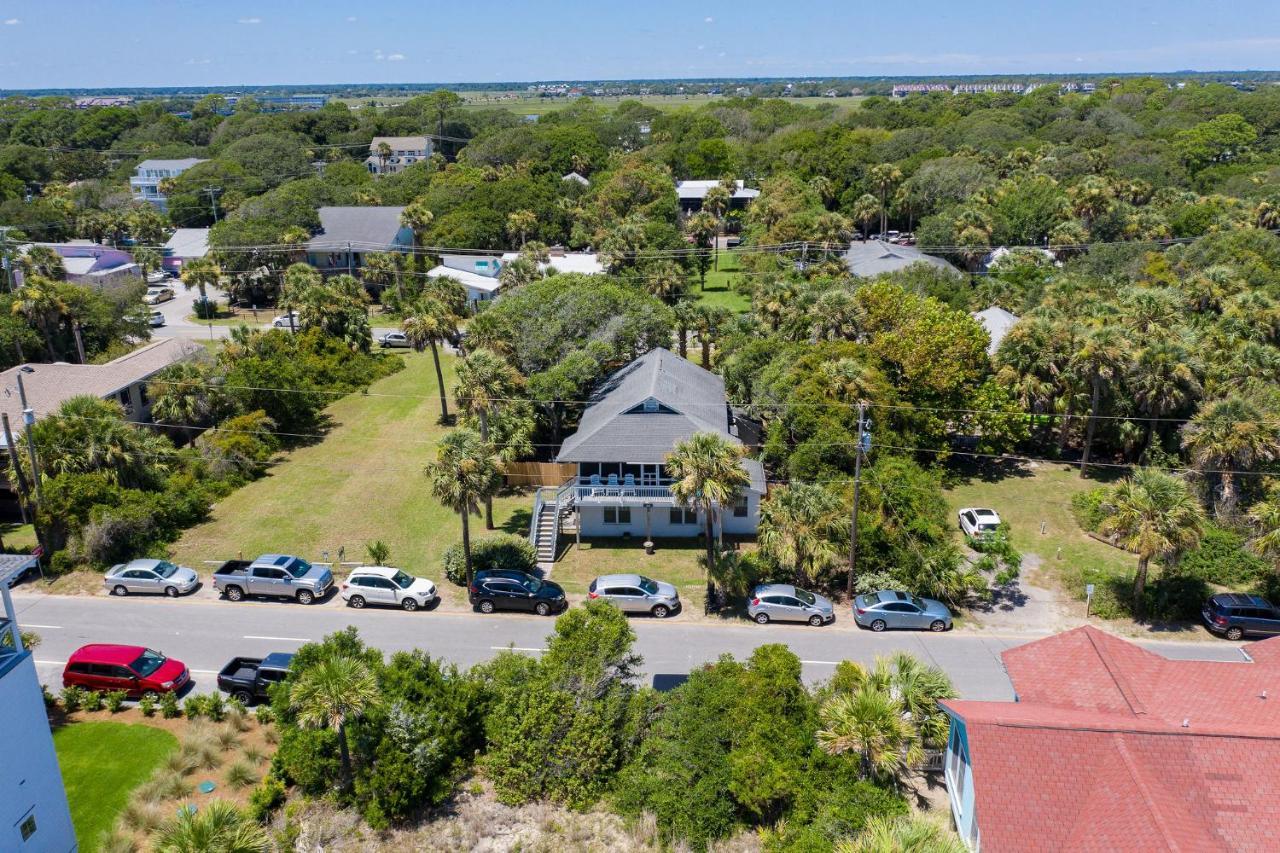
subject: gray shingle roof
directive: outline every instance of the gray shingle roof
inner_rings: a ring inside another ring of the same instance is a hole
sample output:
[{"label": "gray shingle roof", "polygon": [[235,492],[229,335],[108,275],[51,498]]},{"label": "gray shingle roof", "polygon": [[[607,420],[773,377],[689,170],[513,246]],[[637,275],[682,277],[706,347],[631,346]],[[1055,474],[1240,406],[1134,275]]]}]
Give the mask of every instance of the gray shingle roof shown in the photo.
[{"label": "gray shingle roof", "polygon": [[[738,439],[729,433],[729,416],[723,379],[663,348],[656,348],[609,376],[593,395],[576,432],[565,441],[557,458],[557,462],[627,462],[635,464],[662,464],[677,442],[700,432],[716,432],[737,443]],[[643,405],[649,398],[659,402],[661,411],[626,413]]]},{"label": "gray shingle roof", "polygon": [[972,314],[973,318],[979,322],[989,334],[990,342],[987,349],[989,355],[994,355],[1003,339],[1011,328],[1019,321],[1019,317],[998,306],[994,305],[984,310]]},{"label": "gray shingle roof", "polygon": [[846,263],[853,275],[866,278],[899,271],[917,262],[922,262],[938,268],[958,273],[955,267],[942,258],[926,254],[915,247],[874,241],[855,241],[845,255]]},{"label": "gray shingle roof", "polygon": [[391,247],[401,229],[400,216],[405,207],[392,206],[344,207],[321,207],[318,211],[322,229],[308,242],[307,247],[309,251],[346,251],[346,243],[352,243],[357,250],[368,250],[370,246]]}]

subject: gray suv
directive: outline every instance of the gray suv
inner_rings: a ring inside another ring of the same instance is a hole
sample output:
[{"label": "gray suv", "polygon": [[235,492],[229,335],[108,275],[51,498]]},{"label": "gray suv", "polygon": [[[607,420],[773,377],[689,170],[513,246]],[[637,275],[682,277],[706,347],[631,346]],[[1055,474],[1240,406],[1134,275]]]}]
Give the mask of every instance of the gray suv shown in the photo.
[{"label": "gray suv", "polygon": [[759,624],[767,624],[771,621],[784,621],[805,622],[817,628],[835,620],[834,609],[831,601],[820,595],[787,584],[767,584],[755,587],[748,609],[748,615]]},{"label": "gray suv", "polygon": [[617,574],[597,577],[588,586],[588,598],[610,601],[624,612],[650,614],[657,618],[665,618],[669,615],[680,610],[681,604],[676,588],[671,584],[654,580],[638,574]]}]

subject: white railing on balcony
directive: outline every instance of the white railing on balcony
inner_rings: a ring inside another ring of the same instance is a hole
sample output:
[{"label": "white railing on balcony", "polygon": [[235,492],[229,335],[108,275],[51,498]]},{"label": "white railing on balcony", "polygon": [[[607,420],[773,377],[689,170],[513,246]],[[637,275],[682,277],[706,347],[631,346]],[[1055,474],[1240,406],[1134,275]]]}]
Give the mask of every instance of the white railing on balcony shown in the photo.
[{"label": "white railing on balcony", "polygon": [[641,500],[671,500],[672,496],[669,486],[670,480],[664,480],[656,483],[627,482],[621,478],[611,482],[608,478],[577,477],[573,485],[575,496],[579,501],[602,500],[629,498]]}]

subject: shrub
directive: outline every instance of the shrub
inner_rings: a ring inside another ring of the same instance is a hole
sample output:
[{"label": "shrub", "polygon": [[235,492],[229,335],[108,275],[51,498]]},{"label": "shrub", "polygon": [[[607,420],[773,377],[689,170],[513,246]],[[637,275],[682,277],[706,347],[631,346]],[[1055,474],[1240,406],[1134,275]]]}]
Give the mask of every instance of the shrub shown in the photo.
[{"label": "shrub", "polygon": [[104,694],[99,691],[90,690],[85,693],[80,706],[87,711],[98,711],[102,709],[104,704]]},{"label": "shrub", "polygon": [[137,790],[138,795],[146,800],[159,801],[187,796],[193,789],[191,782],[181,773],[166,769],[161,769]]},{"label": "shrub", "polygon": [[1103,506],[1108,493],[1107,487],[1099,486],[1090,490],[1074,494],[1071,500],[1072,512],[1081,528],[1087,531],[1096,532],[1106,516]]},{"label": "shrub", "polygon": [[63,688],[61,692],[61,699],[64,710],[69,713],[79,710],[82,706],[85,698],[86,691],[80,687],[72,685]]},{"label": "shrub", "polygon": [[157,801],[148,800],[135,795],[126,805],[121,814],[123,824],[132,830],[147,834],[155,831],[165,818],[164,812],[159,808]]},{"label": "shrub", "polygon": [[379,539],[367,544],[366,547],[367,556],[370,564],[379,566],[386,565],[390,558],[390,549],[384,541]]},{"label": "shrub", "polygon": [[250,726],[248,715],[241,705],[233,699],[230,702],[225,714],[225,719],[228,725],[238,732],[244,732],[248,730]]},{"label": "shrub", "polygon": [[177,697],[174,692],[171,691],[160,694],[159,705],[163,719],[172,719],[180,716],[180,710]]},{"label": "shrub", "polygon": [[255,715],[259,724],[264,726],[269,725],[275,721],[274,712],[270,705],[258,705],[255,710]]},{"label": "shrub", "polygon": [[[509,534],[501,534],[473,541],[471,549],[473,571],[492,570],[512,570],[534,572],[537,566],[536,551],[527,538]],[[466,586],[464,553],[460,542],[446,550],[443,557],[444,572],[448,580],[459,586]]]},{"label": "shrub", "polygon": [[216,692],[211,694],[206,695],[204,701],[204,712],[207,717],[214,722],[221,722],[224,718],[226,714],[226,708],[225,701],[221,693]]},{"label": "shrub", "polygon": [[147,692],[138,701],[138,708],[145,717],[152,717],[155,713],[158,702],[156,695],[153,693]]},{"label": "shrub", "polygon": [[122,708],[128,696],[127,690],[117,690],[105,693],[104,699],[107,710],[113,713],[118,713]]},{"label": "shrub", "polygon": [[284,783],[272,773],[268,773],[250,795],[248,808],[251,816],[259,822],[266,822],[277,808],[285,801],[286,791]]},{"label": "shrub", "polygon": [[234,726],[227,725],[217,731],[214,736],[214,740],[222,751],[227,751],[232,749],[240,743],[239,733]]},{"label": "shrub", "polygon": [[243,788],[255,784],[258,780],[258,776],[252,764],[242,760],[233,763],[227,770],[225,777],[228,784],[236,788]]},{"label": "shrub", "polygon": [[54,708],[57,703],[57,697],[49,691],[47,685],[41,685],[42,697],[47,711],[48,710]]},{"label": "shrub", "polygon": [[228,714],[237,713],[244,715],[247,711],[245,704],[238,698],[233,696],[226,700],[226,705]]},{"label": "shrub", "polygon": [[206,707],[205,697],[201,696],[189,696],[183,703],[183,714],[190,720],[195,720],[204,715]]},{"label": "shrub", "polygon": [[246,760],[256,765],[262,762],[266,757],[264,752],[259,748],[251,744],[243,750],[243,755]]},{"label": "shrub", "polygon": [[198,759],[193,749],[181,748],[168,754],[163,767],[173,772],[188,775],[193,772],[199,765]]},{"label": "shrub", "polygon": [[1208,523],[1204,529],[1200,544],[1181,558],[1178,567],[1179,573],[1204,580],[1210,583],[1237,588],[1245,588],[1269,572],[1269,564],[1246,549],[1244,536]]}]

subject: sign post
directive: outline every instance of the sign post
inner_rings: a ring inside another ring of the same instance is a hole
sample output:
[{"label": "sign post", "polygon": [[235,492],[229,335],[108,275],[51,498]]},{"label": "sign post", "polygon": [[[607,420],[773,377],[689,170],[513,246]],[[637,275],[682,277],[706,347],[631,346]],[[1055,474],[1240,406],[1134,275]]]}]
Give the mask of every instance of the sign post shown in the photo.
[{"label": "sign post", "polygon": [[1086,618],[1088,618],[1090,614],[1091,604],[1091,600],[1095,591],[1095,586],[1092,582],[1086,585]]}]

